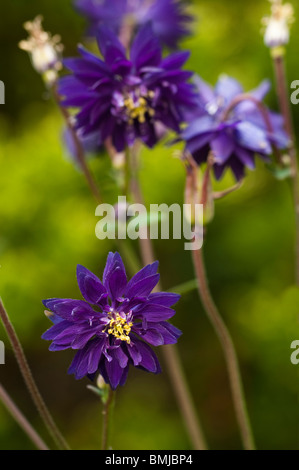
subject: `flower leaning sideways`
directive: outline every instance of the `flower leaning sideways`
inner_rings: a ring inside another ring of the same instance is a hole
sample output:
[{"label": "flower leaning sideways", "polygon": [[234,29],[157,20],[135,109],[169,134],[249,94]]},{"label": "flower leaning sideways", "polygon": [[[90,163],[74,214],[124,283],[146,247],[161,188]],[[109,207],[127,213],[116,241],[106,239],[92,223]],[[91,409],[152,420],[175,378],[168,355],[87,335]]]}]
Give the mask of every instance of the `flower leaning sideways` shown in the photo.
[{"label": "flower leaning sideways", "polygon": [[160,373],[160,367],[157,357],[148,344],[155,346],[176,343],[182,332],[166,321],[175,314],[171,306],[179,300],[180,296],[176,294],[163,292],[151,293],[159,280],[159,274],[157,274],[158,262],[146,266],[128,281],[122,259],[118,253],[109,253],[103,276],[103,282],[91,272],[82,266],[77,267],[77,279],[80,290],[85,300],[62,299],[56,298],[45,300],[44,305],[50,311],[49,316],[54,325],[41,336],[46,340],[53,340],[49,350],[54,351],[69,349],[78,350],[67,373],[74,374],[77,380],[86,376],[93,379],[97,373],[101,374],[105,381],[113,389],[125,383],[130,365],[149,372]]},{"label": "flower leaning sideways", "polygon": [[[262,104],[271,130],[267,127],[266,120],[258,106],[271,87],[267,79],[255,89],[245,95],[242,87],[239,82],[229,76],[221,76],[214,89],[199,77],[195,79],[198,89],[198,104],[196,114],[191,113],[187,120],[191,122],[181,135],[186,144],[186,149],[194,158],[198,165],[206,162],[210,151],[213,155],[213,168],[216,178],[220,179],[227,168],[231,169],[237,181],[245,176],[245,168],[255,169],[255,154],[268,163],[273,152],[273,145],[281,149],[287,148],[289,140],[284,130],[284,122],[282,116],[269,110]],[[238,101],[241,96],[242,100]]]},{"label": "flower leaning sideways", "polygon": [[66,107],[74,107],[79,108],[76,118],[76,129],[81,133],[82,138],[98,133],[98,145],[105,142],[107,138],[111,138],[114,146],[118,152],[122,152],[127,146],[131,146],[138,138],[151,149],[158,142],[160,133],[156,127],[161,124],[166,128],[179,132],[186,110],[194,105],[194,87],[187,81],[193,73],[181,69],[189,56],[189,52],[177,52],[163,59],[160,43],[153,34],[150,26],[145,26],[137,35],[132,45],[130,59],[126,58],[125,50],[115,34],[109,29],[102,27],[98,35],[98,44],[104,60],[94,55],[83,48],[79,47],[82,58],[65,59],[64,63],[74,74],[60,78],[58,92],[63,97],[62,105]]},{"label": "flower leaning sideways", "polygon": [[100,1],[96,0],[75,0],[75,6],[82,15],[86,16],[90,24],[89,33],[92,37],[96,35],[100,26],[105,25],[112,29],[116,34],[120,34],[125,24],[134,29],[144,26],[146,24],[151,24],[154,33],[159,39],[164,44],[171,48],[176,48],[180,40],[184,37],[190,35],[189,26],[193,18],[185,12],[185,2],[180,0],[104,0]]}]

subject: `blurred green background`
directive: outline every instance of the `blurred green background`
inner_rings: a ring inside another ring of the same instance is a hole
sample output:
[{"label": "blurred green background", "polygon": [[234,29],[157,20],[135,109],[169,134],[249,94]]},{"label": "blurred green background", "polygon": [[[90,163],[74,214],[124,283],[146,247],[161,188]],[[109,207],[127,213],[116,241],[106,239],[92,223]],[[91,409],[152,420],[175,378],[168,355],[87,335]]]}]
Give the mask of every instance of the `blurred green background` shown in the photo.
[{"label": "blurred green background", "polygon": [[[108,251],[116,249],[112,242],[98,240],[95,236],[95,204],[81,175],[74,167],[61,143],[62,120],[36,72],[32,69],[28,56],[16,46],[26,36],[22,23],[42,13],[46,30],[61,34],[66,56],[76,54],[76,44],[81,41],[86,23],[74,12],[70,0],[9,0],[0,16],[0,79],[6,84],[6,104],[0,108],[0,293],[20,338],[41,391],[59,426],[73,449],[98,449],[101,441],[101,403],[87,388],[88,380],[77,381],[66,373],[73,352],[51,353],[41,335],[50,325],[43,313],[42,299],[52,297],[79,297],[75,275],[76,265],[81,263],[101,277]],[[239,356],[253,429],[259,449],[298,449],[298,389],[299,367],[290,363],[290,343],[298,338],[299,291],[294,285],[294,228],[291,191],[288,181],[276,181],[263,165],[258,165],[257,172],[249,172],[243,188],[216,204],[216,216],[208,231],[205,254],[211,290],[234,339]],[[267,76],[273,81],[272,64],[261,35],[261,17],[269,12],[269,4],[266,0],[239,2],[232,0],[199,0],[193,2],[193,10],[197,17],[193,36],[182,45],[192,51],[188,66],[214,85],[219,74],[224,72],[238,78],[249,91]],[[225,365],[219,345],[195,291],[182,296],[173,323],[184,332],[179,342],[179,348],[195,401],[211,449],[240,449],[241,445],[231,400]],[[190,449],[191,445],[180,418],[166,372],[158,376],[131,370],[127,384],[118,391],[112,444],[114,449]],[[152,152],[143,151],[141,177],[147,203],[183,203],[184,168],[171,149],[160,146]],[[155,241],[156,256],[159,260],[163,286],[166,290],[194,278],[190,253],[183,250],[183,241]],[[25,389],[6,335],[0,325],[0,338],[6,344],[6,364],[0,367],[1,382],[43,437],[50,441]],[[31,444],[0,403],[0,449],[32,449]],[[116,195],[108,157],[91,160],[91,165],[107,202],[115,202]],[[299,79],[298,58],[299,29],[296,23],[292,30],[292,40],[288,48],[287,63],[289,81]],[[277,109],[274,86],[266,101],[271,108]],[[297,130],[299,123],[299,106],[293,106]],[[231,186],[232,180],[228,174],[219,187]],[[293,5],[299,18],[299,1]]]}]

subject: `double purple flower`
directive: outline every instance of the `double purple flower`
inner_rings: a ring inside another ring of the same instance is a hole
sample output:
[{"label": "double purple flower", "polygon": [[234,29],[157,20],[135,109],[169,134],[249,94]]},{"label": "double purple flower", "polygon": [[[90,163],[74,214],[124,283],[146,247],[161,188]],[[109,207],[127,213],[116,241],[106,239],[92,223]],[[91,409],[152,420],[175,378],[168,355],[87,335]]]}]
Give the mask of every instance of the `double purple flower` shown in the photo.
[{"label": "double purple flower", "polygon": [[189,26],[192,21],[192,16],[185,13],[185,1],[177,0],[81,0],[76,0],[75,5],[79,12],[87,17],[90,25],[89,32],[90,36],[96,36],[99,29],[103,24],[112,29],[116,34],[120,33],[122,28],[126,25],[135,29],[143,26],[146,24],[151,24],[154,33],[159,39],[164,44],[171,48],[176,48],[180,40],[184,37],[190,34]]},{"label": "double purple flower", "polygon": [[109,137],[119,153],[139,139],[146,145],[151,148],[158,142],[160,133],[157,129],[157,125],[162,125],[166,128],[179,132],[186,110],[194,105],[194,87],[187,81],[193,73],[181,69],[189,56],[189,52],[177,52],[163,59],[160,43],[153,34],[150,26],[146,26],[137,34],[131,49],[130,59],[127,59],[124,48],[112,31],[103,27],[98,36],[98,44],[104,60],[80,47],[81,58],[66,59],[64,63],[73,73],[60,79],[59,84],[59,93],[63,98],[62,105],[68,107],[76,107],[80,109],[76,116],[76,127],[83,139],[89,135],[98,136],[96,144],[100,145]]},{"label": "double purple flower", "polygon": [[103,276],[103,282],[91,272],[82,266],[77,266],[77,279],[80,290],[85,300],[62,299],[56,298],[43,301],[46,308],[52,312],[50,318],[55,325],[43,334],[42,339],[53,341],[49,350],[54,351],[69,349],[78,350],[68,371],[69,375],[74,373],[77,380],[87,376],[92,379],[99,372],[104,379],[113,389],[125,383],[130,365],[155,374],[160,372],[160,366],[157,357],[148,344],[155,346],[176,343],[182,332],[167,322],[175,313],[171,306],[179,300],[180,296],[172,293],[158,292],[152,293],[160,278],[157,273],[158,261],[143,268],[128,281],[122,259],[118,253],[109,253]]},{"label": "double purple flower", "polygon": [[196,113],[191,113],[189,117],[190,123],[181,136],[186,142],[186,150],[190,152],[199,165],[206,162],[211,150],[214,158],[213,170],[217,179],[221,178],[226,168],[230,168],[237,180],[243,179],[246,167],[250,169],[255,169],[255,154],[269,162],[269,157],[273,152],[273,145],[280,149],[287,148],[289,140],[283,128],[284,123],[282,116],[269,110],[264,106],[264,110],[267,117],[268,125],[256,102],[262,102],[270,87],[269,81],[264,81],[254,90],[248,93],[253,99],[239,102],[236,106],[231,106],[244,92],[242,86],[234,79],[223,75],[218,81],[214,89],[197,76],[196,82],[198,89],[198,100]]}]

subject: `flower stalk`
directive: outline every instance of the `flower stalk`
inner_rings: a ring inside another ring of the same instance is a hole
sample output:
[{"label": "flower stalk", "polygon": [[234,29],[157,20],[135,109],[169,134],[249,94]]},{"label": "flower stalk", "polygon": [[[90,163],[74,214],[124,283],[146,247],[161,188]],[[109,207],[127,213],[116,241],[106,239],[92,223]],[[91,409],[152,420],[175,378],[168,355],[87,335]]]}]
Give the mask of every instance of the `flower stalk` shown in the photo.
[{"label": "flower stalk", "polygon": [[275,73],[277,94],[281,111],[284,118],[286,132],[290,138],[289,156],[291,161],[291,173],[293,197],[294,204],[296,233],[295,238],[295,273],[297,286],[299,283],[299,177],[295,134],[293,120],[288,92],[288,88],[285,67],[284,55],[282,51],[278,54],[274,49],[272,54]]},{"label": "flower stalk", "polygon": [[27,419],[19,409],[10,397],[2,385],[0,383],[0,399],[10,414],[15,420],[23,430],[25,433],[36,447],[37,449],[42,450],[49,450],[48,446],[45,443],[28,421]]},{"label": "flower stalk", "polygon": [[104,404],[103,415],[103,423],[102,446],[102,450],[109,450],[110,446],[111,431],[113,414],[115,403],[115,396],[116,394],[109,386],[109,390],[107,399]]},{"label": "flower stalk", "polygon": [[230,334],[220,315],[209,290],[204,263],[202,248],[201,250],[192,250],[192,254],[193,262],[198,284],[198,290],[204,307],[210,321],[221,343],[227,366],[236,415],[242,438],[243,443],[245,450],[254,450],[255,446],[248,414],[242,382],[238,361],[234,345]]},{"label": "flower stalk", "polygon": [[59,448],[65,450],[69,450],[69,447],[64,438],[58,429],[42,397],[34,379],[21,344],[7,313],[0,298],[0,316],[16,357],[20,370],[28,390],[37,409],[47,429]]},{"label": "flower stalk", "polygon": [[[163,353],[168,372],[176,398],[185,426],[194,449],[201,450],[207,450],[207,445],[197,414],[195,406],[185,375],[177,348],[173,345],[163,348]],[[138,163],[139,143],[131,149],[129,156],[131,168],[131,191],[134,201],[140,204],[144,204],[144,200],[138,177]],[[152,263],[155,259],[152,242],[149,236],[147,226],[141,230],[146,230],[147,234],[146,238],[139,236],[139,244],[141,257],[144,264]],[[160,282],[155,289],[156,293],[162,289]]]},{"label": "flower stalk", "polygon": [[82,144],[73,125],[71,115],[65,107],[61,105],[61,99],[58,93],[55,84],[52,88],[52,91],[55,101],[58,106],[65,121],[66,126],[72,137],[76,150],[76,154],[78,161],[79,165],[89,187],[91,192],[98,203],[101,203],[101,197],[100,192],[93,176],[86,162],[86,158],[84,149]]},{"label": "flower stalk", "polygon": [[[192,249],[192,257],[197,283],[198,290],[203,306],[213,328],[220,341],[223,351],[227,367],[234,405],[244,447],[247,450],[253,450],[255,447],[247,410],[240,371],[236,351],[231,336],[214,302],[209,289],[204,262],[203,253],[203,249]],[[211,186],[204,182],[209,179],[210,170],[213,160],[213,154],[211,151],[208,157],[208,163],[203,180],[203,184],[199,188],[197,174],[197,167],[191,156],[185,155],[187,159],[186,174],[186,191],[185,196],[192,194],[191,203],[194,204],[199,203],[203,204],[203,213],[207,212],[207,208],[210,204],[210,197],[215,198]],[[193,220],[194,234],[201,230],[201,220]],[[208,218],[207,222],[211,221]],[[206,220],[203,220],[204,225]]]}]

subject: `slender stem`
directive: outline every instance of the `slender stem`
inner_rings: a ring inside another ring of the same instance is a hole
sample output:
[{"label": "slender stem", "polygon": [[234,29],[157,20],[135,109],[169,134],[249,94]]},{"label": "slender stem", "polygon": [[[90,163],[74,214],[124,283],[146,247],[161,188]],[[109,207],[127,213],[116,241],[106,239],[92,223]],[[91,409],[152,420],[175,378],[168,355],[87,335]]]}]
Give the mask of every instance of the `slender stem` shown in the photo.
[{"label": "slender stem", "polygon": [[0,399],[11,415],[23,430],[36,447],[40,450],[49,450],[49,449],[42,439],[34,429],[10,397],[2,385],[0,383]]},{"label": "slender stem", "polygon": [[[204,435],[199,421],[197,415],[196,410],[191,393],[189,389],[183,369],[178,351],[175,345],[163,346],[164,359],[166,363],[168,372],[172,385],[181,413],[187,431],[194,448],[198,450],[206,450],[207,448]],[[144,204],[143,195],[139,184],[138,175],[138,167],[137,154],[138,148],[134,147],[131,153],[131,189],[133,197],[136,203]],[[139,237],[139,243],[143,265],[152,264],[155,260],[154,252],[151,240],[148,233],[148,229],[146,225],[147,238]],[[155,290],[158,291],[162,290],[160,283]]]},{"label": "slender stem", "polygon": [[215,305],[209,290],[204,263],[202,250],[192,250],[193,261],[198,283],[198,289],[204,307],[212,325],[219,339],[222,346],[227,366],[235,410],[244,446],[246,450],[254,450],[255,446],[252,433],[247,410],[240,371],[237,357],[234,345],[230,334]]},{"label": "slender stem", "polygon": [[2,321],[16,357],[20,370],[26,385],[34,403],[49,432],[60,449],[69,450],[69,447],[65,440],[58,429],[42,397],[40,393],[33,377],[29,366],[22,347],[17,335],[0,298],[0,317]]},{"label": "slender stem", "polygon": [[174,292],[178,294],[183,295],[191,292],[197,289],[197,281],[196,279],[192,279],[194,280],[187,281],[170,289],[169,291]]},{"label": "slender stem", "polygon": [[115,393],[110,387],[108,398],[104,406],[103,415],[103,424],[102,445],[102,450],[107,450],[109,449],[109,445],[111,430],[111,426],[113,411],[115,403]]},{"label": "slender stem", "polygon": [[292,168],[292,176],[293,194],[295,214],[296,238],[295,254],[296,260],[296,281],[299,286],[299,178],[297,157],[295,137],[293,121],[288,90],[287,80],[284,61],[284,57],[281,55],[274,55],[273,58],[277,89],[277,93],[280,105],[281,112],[284,118],[286,132],[287,132],[291,140],[291,144],[289,150]]},{"label": "slender stem", "polygon": [[68,111],[61,103],[61,98],[58,93],[55,86],[53,89],[53,95],[56,102],[58,106],[65,121],[67,127],[72,136],[74,144],[75,144],[77,160],[84,175],[88,185],[94,197],[99,204],[101,201],[101,196],[97,185],[94,178],[87,165],[86,160],[85,152],[75,129],[73,125],[71,116]]}]

